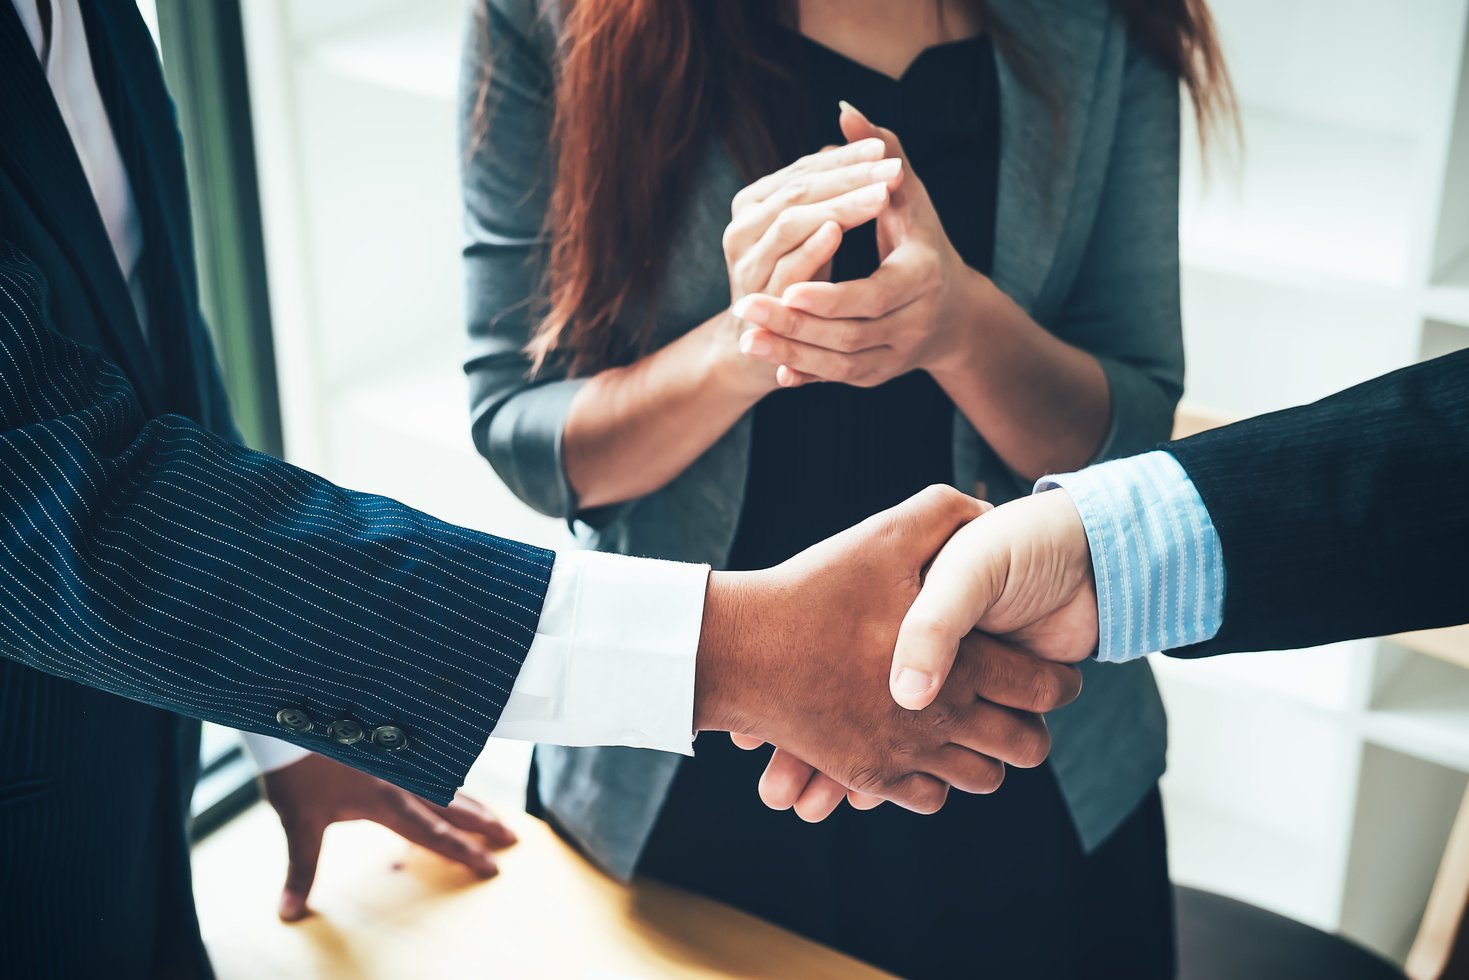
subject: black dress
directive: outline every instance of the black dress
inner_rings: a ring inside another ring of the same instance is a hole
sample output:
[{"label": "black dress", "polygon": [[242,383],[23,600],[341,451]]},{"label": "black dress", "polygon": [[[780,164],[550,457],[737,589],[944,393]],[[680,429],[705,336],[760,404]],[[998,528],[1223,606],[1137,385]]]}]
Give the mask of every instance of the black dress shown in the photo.
[{"label": "black dress", "polygon": [[[754,792],[769,751],[741,752],[723,734],[707,733],[679,772],[640,863],[640,872],[718,899],[892,971],[909,977],[1165,977],[1173,974],[1172,903],[1160,802],[1156,790],[1099,851],[1084,855],[1050,767],[1011,771],[993,797],[953,793],[939,815],[915,815],[889,804],[865,813],[843,808],[821,825],[806,825],[792,813],[769,811]],[[952,483],[953,404],[926,373],[915,372],[869,390],[827,383],[774,392],[756,408],[746,498],[728,567],[766,568],[934,483]],[[986,36],[930,47],[897,81],[791,32],[784,40],[790,70],[807,100],[781,150],[787,160],[843,140],[837,125],[837,100],[846,99],[898,133],[957,250],[969,265],[987,273],[993,264],[1000,107],[995,55]],[[848,235],[834,261],[834,279],[863,278],[877,267],[875,239],[871,225]]]}]

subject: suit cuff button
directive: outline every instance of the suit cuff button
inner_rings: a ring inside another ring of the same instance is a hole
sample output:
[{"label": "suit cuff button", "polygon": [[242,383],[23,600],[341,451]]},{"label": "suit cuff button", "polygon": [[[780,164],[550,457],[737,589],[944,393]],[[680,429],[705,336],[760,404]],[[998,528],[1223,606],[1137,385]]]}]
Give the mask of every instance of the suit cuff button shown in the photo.
[{"label": "suit cuff button", "polygon": [[286,728],[299,733],[306,733],[312,731],[316,725],[308,713],[301,708],[282,708],[276,713],[275,718],[278,723]]},{"label": "suit cuff button", "polygon": [[384,725],[373,729],[371,736],[373,741],[384,750],[397,752],[407,747],[408,740],[401,728],[393,725]]},{"label": "suit cuff button", "polygon": [[336,742],[342,745],[352,745],[367,737],[362,725],[354,720],[349,718],[336,720],[327,726],[326,734]]}]

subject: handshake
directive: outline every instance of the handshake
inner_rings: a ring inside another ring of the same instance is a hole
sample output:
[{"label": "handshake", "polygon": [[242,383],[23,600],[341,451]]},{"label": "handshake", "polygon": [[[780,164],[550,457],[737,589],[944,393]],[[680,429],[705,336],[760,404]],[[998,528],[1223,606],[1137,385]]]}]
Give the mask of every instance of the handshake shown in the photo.
[{"label": "handshake", "polygon": [[1085,531],[1065,493],[1047,493],[996,509],[948,487],[934,486],[767,571],[711,574],[695,690],[695,728],[731,732],[741,747],[778,746],[759,789],[766,804],[820,821],[845,799],[863,809],[887,799],[914,811],[933,812],[943,806],[949,787],[972,793],[990,793],[1001,785],[1005,765],[1036,767],[1046,758],[1051,742],[1041,715],[1070,703],[1080,692],[1081,674],[1072,664],[1090,654],[1097,642],[1097,607]]}]

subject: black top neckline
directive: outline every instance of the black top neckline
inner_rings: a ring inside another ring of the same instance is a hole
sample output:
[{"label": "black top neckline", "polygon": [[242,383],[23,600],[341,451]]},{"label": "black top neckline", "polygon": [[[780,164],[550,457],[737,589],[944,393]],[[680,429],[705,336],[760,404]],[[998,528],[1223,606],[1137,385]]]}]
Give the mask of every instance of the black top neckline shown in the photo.
[{"label": "black top neckline", "polygon": [[[826,383],[773,391],[755,407],[742,508],[726,566],[733,569],[765,568],[908,497],[930,484],[954,480],[952,440],[955,412],[952,401],[925,371],[914,371],[872,388]],[[895,80],[791,30],[775,50],[791,80],[774,136],[779,159],[790,160],[845,142],[835,110],[838,99],[852,100],[877,125],[892,128],[901,139],[914,175],[922,180],[953,247],[967,265],[987,275],[993,263],[998,184],[1000,102],[995,47],[984,34],[928,48]],[[861,279],[878,268],[879,250],[872,222],[847,231],[829,270],[833,281]]]},{"label": "black top neckline", "polygon": [[909,62],[900,75],[895,76],[858,60],[807,35],[794,28],[782,25],[781,29],[822,55],[888,83],[901,85],[910,80],[918,68],[927,61],[947,56],[957,51],[966,52],[972,47],[983,47],[991,42],[991,34],[985,31],[965,37],[935,43],[924,48]]}]

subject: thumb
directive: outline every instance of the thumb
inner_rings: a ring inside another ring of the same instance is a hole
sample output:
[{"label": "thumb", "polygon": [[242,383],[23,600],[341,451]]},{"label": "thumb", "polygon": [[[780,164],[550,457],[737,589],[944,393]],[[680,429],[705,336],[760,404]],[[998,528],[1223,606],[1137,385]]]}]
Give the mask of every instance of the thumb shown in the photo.
[{"label": "thumb", "polygon": [[874,124],[863,113],[850,103],[840,100],[839,126],[849,143],[871,138],[879,138],[884,140],[887,155],[901,157],[907,162],[900,142],[892,131]]},{"label": "thumb", "polygon": [[1008,557],[999,546],[983,547],[987,522],[981,517],[958,531],[940,551],[927,572],[923,586],[899,628],[890,677],[890,690],[895,701],[903,707],[919,711],[929,705],[942,687],[956,657],[960,640],[973,629],[997,598],[1005,580]]},{"label": "thumb", "polygon": [[849,143],[873,137],[883,139],[886,156],[900,158],[903,162],[904,181],[890,192],[889,205],[878,214],[875,222],[878,233],[880,259],[886,259],[908,226],[907,221],[916,203],[927,200],[923,186],[916,176],[896,134],[890,130],[876,125],[854,106],[842,99],[840,105],[839,126]]},{"label": "thumb", "polygon": [[278,911],[280,919],[287,922],[299,921],[310,914],[307,899],[315,877],[321,846],[324,828],[315,826],[287,827],[288,865],[285,884],[281,895]]}]

